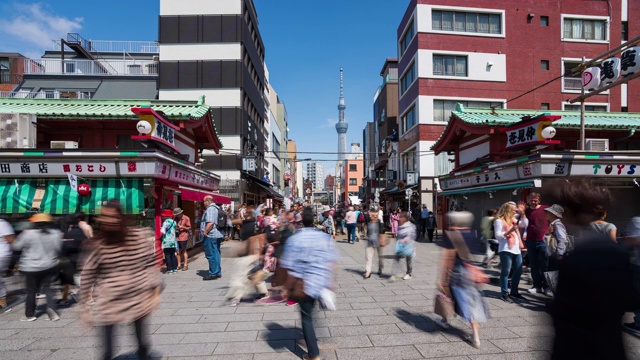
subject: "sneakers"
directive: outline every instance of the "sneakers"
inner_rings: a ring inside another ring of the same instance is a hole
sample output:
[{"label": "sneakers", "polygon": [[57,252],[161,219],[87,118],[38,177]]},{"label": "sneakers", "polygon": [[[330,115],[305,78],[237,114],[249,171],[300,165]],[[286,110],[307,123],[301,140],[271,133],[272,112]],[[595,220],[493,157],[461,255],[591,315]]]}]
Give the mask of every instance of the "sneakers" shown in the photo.
[{"label": "sneakers", "polygon": [[256,304],[267,305],[279,303],[282,303],[286,301],[286,299],[280,298],[276,298],[266,297],[255,301]]},{"label": "sneakers", "polygon": [[294,306],[298,304],[297,302],[293,301],[287,301],[286,304],[286,306]]},{"label": "sneakers", "polygon": [[511,298],[515,298],[521,300],[527,300],[522,294],[518,293],[512,293],[508,296]]},{"label": "sneakers", "polygon": [[230,307],[234,307],[238,306],[239,302],[238,301],[230,300],[226,302],[222,305],[225,306]]},{"label": "sneakers", "polygon": [[508,294],[504,293],[503,295],[502,293],[501,300],[502,300],[507,303],[513,303],[513,301]]},{"label": "sneakers", "polygon": [[628,331],[636,335],[639,335],[640,337],[640,326],[639,326],[632,322],[633,323],[627,323],[623,325],[623,328]]},{"label": "sneakers", "polygon": [[394,275],[393,275],[389,277],[388,281],[391,283],[395,282],[397,279],[398,278]]},{"label": "sneakers", "polygon": [[552,290],[551,292],[551,289],[545,289],[543,293],[545,293],[543,294],[549,297],[552,297],[553,299],[554,295]]},{"label": "sneakers", "polygon": [[304,354],[302,358],[304,360],[320,360],[321,358],[319,356],[315,357],[310,357],[308,354]]},{"label": "sneakers", "polygon": [[58,301],[57,300],[57,305],[62,306],[69,306],[70,304],[71,303],[67,300],[62,300],[62,299]]},{"label": "sneakers", "polygon": [[30,322],[35,321],[38,319],[34,316],[29,317],[27,316],[23,316],[20,320],[20,321],[25,322]]},{"label": "sneakers", "polygon": [[51,310],[52,311],[48,311],[45,318],[43,319],[46,320],[55,321],[59,321],[60,319],[60,317],[55,311]]},{"label": "sneakers", "polygon": [[534,288],[532,288],[528,290],[527,291],[532,294],[539,293],[543,293],[542,289],[533,287]]},{"label": "sneakers", "polygon": [[401,279],[405,280],[409,280],[413,277],[409,274],[407,274]]},{"label": "sneakers", "polygon": [[203,277],[203,281],[207,281],[216,280],[222,277],[220,275],[212,276],[208,275],[208,276]]},{"label": "sneakers", "polygon": [[45,294],[37,293],[36,295],[36,299],[42,299],[46,298],[46,295]]}]

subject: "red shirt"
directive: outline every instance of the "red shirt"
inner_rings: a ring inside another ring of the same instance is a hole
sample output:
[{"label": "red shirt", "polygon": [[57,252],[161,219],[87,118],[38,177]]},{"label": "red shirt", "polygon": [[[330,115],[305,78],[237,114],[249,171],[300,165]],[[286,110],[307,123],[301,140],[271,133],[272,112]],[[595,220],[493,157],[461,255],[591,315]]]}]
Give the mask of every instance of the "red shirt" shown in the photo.
[{"label": "red shirt", "polygon": [[548,228],[549,224],[546,215],[545,209],[550,206],[545,205],[541,205],[536,209],[527,208],[525,211],[525,214],[529,222],[527,229],[527,241],[537,241],[539,242],[544,241],[544,236]]}]

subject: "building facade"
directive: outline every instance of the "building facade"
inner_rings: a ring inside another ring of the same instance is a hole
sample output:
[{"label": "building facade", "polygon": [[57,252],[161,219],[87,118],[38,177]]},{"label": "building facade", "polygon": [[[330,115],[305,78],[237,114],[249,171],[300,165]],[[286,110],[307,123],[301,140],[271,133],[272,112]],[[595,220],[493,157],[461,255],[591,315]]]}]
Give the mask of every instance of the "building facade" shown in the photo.
[{"label": "building facade", "polygon": [[[626,40],[627,35],[637,24],[628,25],[628,19],[640,14],[640,5],[626,0],[602,1],[544,1],[524,4],[520,1],[512,0],[497,2],[486,0],[462,1],[428,0],[412,0],[397,30],[399,65],[399,149],[401,156],[400,179],[407,181],[407,173],[415,170],[418,174],[420,201],[432,208],[437,184],[436,176],[451,172],[454,159],[445,152],[435,156],[431,148],[440,136],[449,119],[451,112],[458,102],[468,108],[509,108],[551,110],[574,110],[576,105],[569,105],[566,100],[578,96],[581,87],[579,75],[560,77],[581,63],[583,56],[587,59],[594,58]],[[630,100],[640,96],[640,86],[637,82],[621,86],[589,99],[586,109],[597,111],[639,111],[640,105]],[[549,84],[530,93],[526,92],[550,81]]]},{"label": "building facade", "polygon": [[306,179],[313,183],[313,189],[320,191],[324,190],[324,168],[322,164],[318,162],[308,162],[306,165]]}]

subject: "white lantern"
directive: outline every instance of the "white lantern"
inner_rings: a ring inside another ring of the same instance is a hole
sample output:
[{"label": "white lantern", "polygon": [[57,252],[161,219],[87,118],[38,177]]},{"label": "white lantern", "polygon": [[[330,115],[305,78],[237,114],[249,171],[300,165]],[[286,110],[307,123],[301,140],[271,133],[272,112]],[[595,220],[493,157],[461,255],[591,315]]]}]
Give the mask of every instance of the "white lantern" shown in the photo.
[{"label": "white lantern", "polygon": [[582,83],[584,91],[591,91],[597,89],[599,86],[601,81],[600,78],[600,67],[591,67],[587,69],[582,73]]},{"label": "white lantern", "polygon": [[550,139],[554,137],[556,134],[556,130],[554,127],[550,126],[543,128],[541,133],[542,137],[546,139]]},{"label": "white lantern", "polygon": [[152,126],[148,121],[144,120],[141,120],[137,123],[136,128],[137,130],[140,134],[147,135],[152,131]]},{"label": "white lantern", "polygon": [[621,63],[620,59],[616,57],[611,57],[602,62],[601,66],[600,77],[601,81],[600,88],[605,87],[617,80],[620,75]]},{"label": "white lantern", "polygon": [[636,46],[627,49],[621,53],[621,77],[625,78],[632,75],[640,69],[640,47]]}]

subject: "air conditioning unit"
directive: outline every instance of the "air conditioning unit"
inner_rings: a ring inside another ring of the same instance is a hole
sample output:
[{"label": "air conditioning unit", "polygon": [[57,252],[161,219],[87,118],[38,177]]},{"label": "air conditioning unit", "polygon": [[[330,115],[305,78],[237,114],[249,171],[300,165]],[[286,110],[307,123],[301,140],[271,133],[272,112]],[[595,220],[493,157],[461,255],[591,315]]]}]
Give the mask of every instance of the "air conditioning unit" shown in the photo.
[{"label": "air conditioning unit", "polygon": [[609,151],[609,139],[586,139],[585,142],[585,150],[590,151]]},{"label": "air conditioning unit", "polygon": [[50,144],[51,149],[77,149],[78,147],[78,142],[72,141],[51,141]]}]

